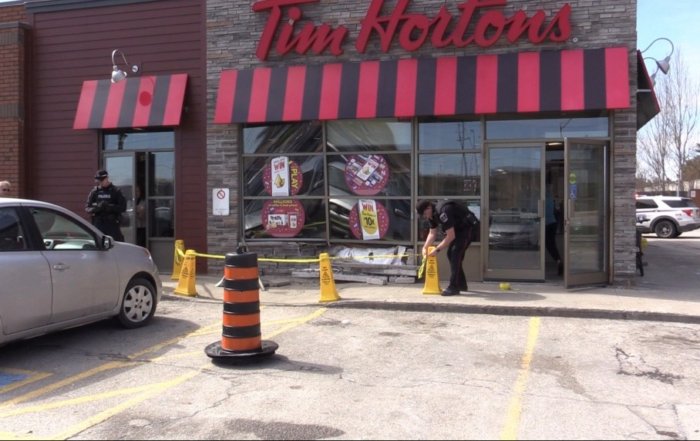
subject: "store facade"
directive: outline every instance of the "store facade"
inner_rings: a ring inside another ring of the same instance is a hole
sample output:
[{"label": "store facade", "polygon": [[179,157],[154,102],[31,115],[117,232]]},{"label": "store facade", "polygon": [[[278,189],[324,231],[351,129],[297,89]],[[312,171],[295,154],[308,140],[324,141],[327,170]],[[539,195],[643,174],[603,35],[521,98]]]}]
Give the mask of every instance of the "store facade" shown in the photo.
[{"label": "store facade", "polygon": [[[571,286],[595,283],[634,284],[634,203],[636,130],[657,111],[651,103],[641,109],[638,90],[651,88],[636,49],[636,0],[617,0],[596,6],[587,1],[445,0],[250,0],[55,0],[51,2],[26,1],[27,24],[18,28],[31,35],[26,157],[24,196],[52,201],[81,213],[96,168],[106,167],[136,207],[138,187],[149,209],[143,236],[134,217],[125,225],[128,240],[148,246],[164,273],[171,267],[174,240],[183,239],[186,248],[220,256],[244,246],[264,257],[311,257],[323,252],[408,253],[402,263],[415,264],[427,230],[414,214],[416,200],[450,198],[467,205],[482,219],[482,227],[464,262],[469,280],[550,281]],[[562,277],[544,245],[548,187],[555,197],[558,246],[567,266]],[[198,258],[197,271],[221,274],[221,260]],[[289,273],[297,264],[262,264],[263,271]],[[109,80],[112,63],[128,74],[125,80],[114,83]]]},{"label": "store facade", "polygon": [[[208,1],[209,92],[217,98],[208,132],[208,159],[222,168],[222,174],[209,174],[208,188],[236,187],[237,213],[232,218],[210,215],[209,226],[216,230],[236,229],[242,235],[221,247],[210,241],[210,252],[225,251],[245,242],[249,249],[265,250],[265,244],[290,241],[300,246],[367,248],[391,252],[393,246],[412,254],[421,248],[426,231],[413,213],[416,200],[450,198],[470,206],[482,220],[481,236],[468,252],[465,268],[471,280],[558,280],[568,286],[595,283],[634,284],[633,232],[636,123],[636,1],[621,1],[592,6],[591,2],[468,1],[382,1],[266,0],[255,2]],[[566,275],[559,277],[544,244],[548,184],[556,197],[559,249],[566,263]],[[233,149],[238,155],[225,157]]]}]

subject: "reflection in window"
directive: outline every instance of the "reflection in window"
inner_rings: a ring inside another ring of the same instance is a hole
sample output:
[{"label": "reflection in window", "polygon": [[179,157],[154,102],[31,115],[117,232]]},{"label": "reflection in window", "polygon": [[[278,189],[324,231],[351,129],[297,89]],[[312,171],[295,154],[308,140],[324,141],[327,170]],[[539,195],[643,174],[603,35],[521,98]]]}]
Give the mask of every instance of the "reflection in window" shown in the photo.
[{"label": "reflection in window", "polygon": [[441,122],[419,123],[419,141],[418,148],[423,151],[428,150],[460,150],[481,149],[482,136],[481,135],[481,125],[480,121],[457,121],[453,122]]},{"label": "reflection in window", "polygon": [[356,152],[379,151],[411,151],[411,122],[399,122],[393,119],[377,119],[375,120],[356,120],[328,121],[327,126],[327,152]]},{"label": "reflection in window", "polygon": [[577,137],[581,138],[590,137],[609,137],[609,123],[607,117],[598,117],[596,118],[566,118],[521,120],[491,121],[486,121],[486,135],[488,139],[531,139]]},{"label": "reflection in window", "polygon": [[150,229],[151,237],[161,237],[170,238],[174,237],[174,203],[172,199],[158,200],[149,200]]},{"label": "reflection in window", "polygon": [[280,222],[284,223],[293,231],[299,230],[294,237],[295,239],[312,238],[324,238],[326,229],[325,203],[323,199],[296,199],[303,207],[305,220],[304,218],[303,225],[298,218],[294,219],[287,213],[283,212],[275,213],[275,210],[270,208],[269,202],[266,209],[266,203],[272,200],[271,198],[264,200],[260,199],[244,201],[244,229],[246,238],[255,238],[262,239],[275,237],[270,231],[266,230],[262,218],[267,217],[268,228],[270,224],[270,216],[276,214],[280,215]]},{"label": "reflection in window", "polygon": [[[319,155],[315,156],[288,156],[290,162],[301,171],[300,184],[298,192],[294,191],[298,196],[305,195],[324,196],[323,156]],[[270,169],[272,160],[277,157],[269,156],[259,156],[255,157],[244,157],[244,195],[248,197],[251,196],[270,196],[271,194],[265,186],[265,182],[264,178],[271,179],[271,174]],[[290,165],[290,179],[298,179],[294,176],[291,176],[292,170]],[[273,185],[268,181],[267,185]]]},{"label": "reflection in window", "polygon": [[[386,154],[382,155],[328,155],[329,192],[330,196],[347,194],[365,196],[410,196],[411,192],[410,172],[411,168],[411,158],[409,154]],[[362,170],[361,166],[366,165],[369,159],[377,168],[372,167]]]},{"label": "reflection in window", "polygon": [[51,210],[36,208],[32,208],[31,212],[39,230],[45,250],[96,250],[97,248],[95,239],[93,233],[81,225],[63,215]]},{"label": "reflection in window", "polygon": [[481,153],[471,153],[467,154],[420,154],[418,164],[418,197],[427,196],[480,196],[481,192],[480,186],[481,180]]},{"label": "reflection in window", "polygon": [[26,249],[25,236],[15,209],[9,208],[0,208],[0,252],[11,251],[21,251]]},{"label": "reflection in window", "polygon": [[105,134],[104,139],[104,150],[110,151],[127,150],[140,150],[144,151],[166,149],[174,149],[175,143],[173,131],[153,132],[124,132],[116,134]]},{"label": "reflection in window", "polygon": [[[377,221],[384,234],[379,240],[366,241],[367,243],[380,242],[388,240],[395,241],[410,241],[411,235],[411,205],[409,199],[378,199],[371,198],[377,206],[377,210],[383,209],[382,219]],[[362,231],[358,222],[350,223],[350,219],[359,219],[358,202],[360,198],[352,198],[331,198],[329,202],[331,230],[331,239],[356,240],[362,240]],[[355,213],[351,213],[354,209]]]},{"label": "reflection in window", "polygon": [[149,153],[149,164],[150,168],[149,173],[149,196],[174,196],[175,192],[174,183],[175,170],[174,169],[174,152],[161,152],[157,153]]},{"label": "reflection in window", "polygon": [[243,129],[243,136],[244,154],[263,154],[267,153],[284,154],[322,152],[322,126],[319,124],[314,124],[307,122],[290,124],[281,124],[253,127],[247,127]]}]

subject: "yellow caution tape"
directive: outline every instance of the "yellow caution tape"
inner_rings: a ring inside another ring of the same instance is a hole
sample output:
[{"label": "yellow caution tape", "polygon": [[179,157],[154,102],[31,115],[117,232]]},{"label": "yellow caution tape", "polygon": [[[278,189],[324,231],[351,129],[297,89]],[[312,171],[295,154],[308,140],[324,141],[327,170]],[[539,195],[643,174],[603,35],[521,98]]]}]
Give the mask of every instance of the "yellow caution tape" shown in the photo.
[{"label": "yellow caution tape", "polygon": [[[360,256],[338,257],[331,257],[330,260],[355,260],[379,258],[411,257],[417,257],[419,254],[410,254],[406,253],[399,255],[394,254],[384,255]],[[267,262],[290,263],[316,263],[320,262],[320,258],[306,259],[283,259],[259,258],[258,261]],[[194,252],[193,256],[200,257],[220,259],[225,259],[225,256],[199,253]],[[182,250],[176,249],[178,255],[184,258],[185,254]],[[426,259],[424,259],[420,269],[423,270],[425,266]],[[422,277],[420,271],[418,277]]]},{"label": "yellow caution tape", "polygon": [[427,261],[427,258],[424,258],[418,271],[417,277],[418,279],[422,278],[423,273],[424,273]]}]

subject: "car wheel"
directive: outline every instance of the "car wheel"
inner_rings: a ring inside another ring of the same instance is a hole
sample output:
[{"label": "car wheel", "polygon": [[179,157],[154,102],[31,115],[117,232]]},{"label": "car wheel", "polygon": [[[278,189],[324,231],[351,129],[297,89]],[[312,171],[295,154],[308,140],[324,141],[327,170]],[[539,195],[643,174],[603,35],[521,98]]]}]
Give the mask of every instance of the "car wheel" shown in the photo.
[{"label": "car wheel", "polygon": [[122,326],[129,329],[139,328],[149,323],[155,313],[156,307],[155,287],[148,281],[142,278],[135,278],[129,282],[126,288],[118,319]]},{"label": "car wheel", "polygon": [[671,238],[675,236],[677,229],[674,223],[668,220],[662,220],[656,224],[654,230],[656,234],[659,238]]}]

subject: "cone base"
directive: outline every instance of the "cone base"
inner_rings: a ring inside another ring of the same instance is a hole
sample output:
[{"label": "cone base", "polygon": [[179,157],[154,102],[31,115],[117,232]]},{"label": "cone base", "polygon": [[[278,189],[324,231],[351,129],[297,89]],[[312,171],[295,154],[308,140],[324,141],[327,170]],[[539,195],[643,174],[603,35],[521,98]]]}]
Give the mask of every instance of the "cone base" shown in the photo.
[{"label": "cone base", "polygon": [[255,360],[272,355],[273,355],[279,346],[275,343],[271,341],[263,340],[260,349],[256,350],[235,352],[224,350],[221,346],[221,342],[212,343],[205,348],[205,353],[214,360],[229,363],[241,363]]}]

